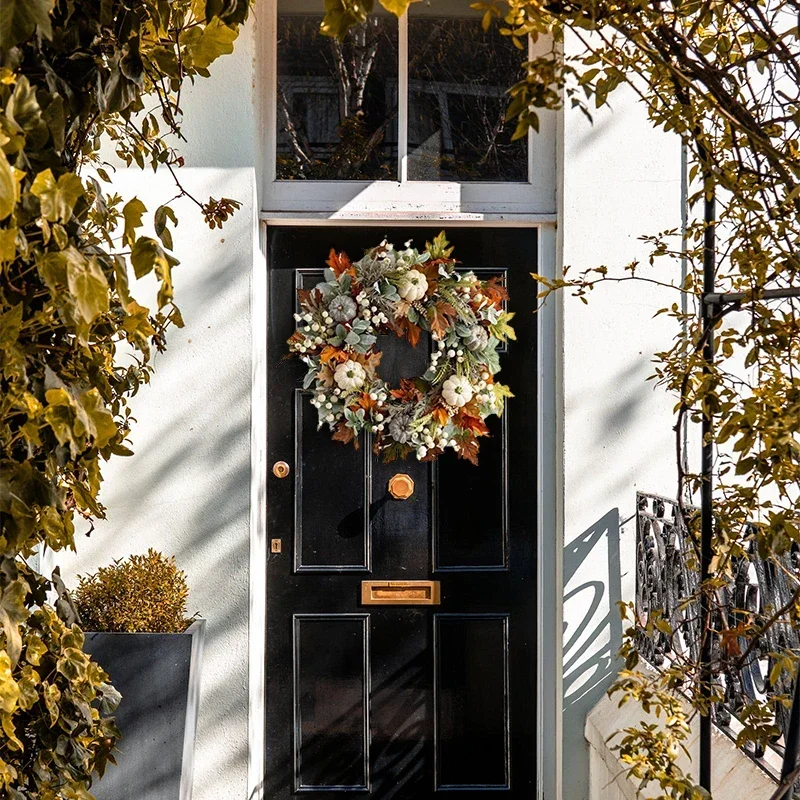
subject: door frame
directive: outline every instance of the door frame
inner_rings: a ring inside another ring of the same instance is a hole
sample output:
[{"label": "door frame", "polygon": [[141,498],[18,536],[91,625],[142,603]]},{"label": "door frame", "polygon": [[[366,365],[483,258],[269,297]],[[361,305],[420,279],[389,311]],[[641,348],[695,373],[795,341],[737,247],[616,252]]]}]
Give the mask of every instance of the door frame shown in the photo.
[{"label": "door frame", "polygon": [[[251,289],[252,349],[251,426],[250,548],[248,768],[248,800],[268,800],[265,790],[265,713],[267,588],[266,567],[268,553],[266,501],[267,465],[267,364],[268,286],[267,243],[269,226],[279,225],[343,227],[407,224],[410,228],[440,223],[443,227],[529,227],[538,229],[537,263],[530,265],[531,271],[554,278],[558,244],[554,215],[464,214],[389,214],[385,216],[310,214],[264,212],[258,224]],[[536,579],[537,593],[537,728],[542,734],[536,738],[537,786],[535,800],[561,800],[562,727],[562,605],[563,501],[562,431],[563,407],[561,340],[561,304],[559,292],[537,314],[538,375],[537,440],[538,491]]]}]

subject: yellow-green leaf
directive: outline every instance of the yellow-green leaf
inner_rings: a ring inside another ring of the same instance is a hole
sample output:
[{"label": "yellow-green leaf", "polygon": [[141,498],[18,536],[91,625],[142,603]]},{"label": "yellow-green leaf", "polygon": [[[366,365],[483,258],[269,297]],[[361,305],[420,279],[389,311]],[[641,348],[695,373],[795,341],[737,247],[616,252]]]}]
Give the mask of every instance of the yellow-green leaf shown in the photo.
[{"label": "yellow-green leaf", "polygon": [[61,697],[61,693],[57,685],[45,683],[43,694],[46,706],[50,716],[50,727],[52,728],[57,722],[59,718],[59,701]]},{"label": "yellow-green leaf", "polygon": [[50,168],[38,173],[31,187],[31,193],[39,199],[41,207],[42,216],[51,221],[69,221],[76,202],[84,193],[83,185],[79,177],[73,173],[65,173],[56,181]]},{"label": "yellow-green leaf", "polygon": [[106,406],[97,388],[93,388],[81,395],[80,401],[91,425],[89,432],[93,435],[96,447],[101,448],[117,435],[118,430],[112,414]]},{"label": "yellow-green leaf", "polygon": [[47,647],[37,633],[29,632],[26,638],[25,646],[26,648],[26,659],[31,665],[38,666],[40,663],[41,657],[47,653]]},{"label": "yellow-green leaf", "polygon": [[158,271],[166,269],[168,265],[165,253],[159,243],[155,240],[149,237],[140,237],[136,242],[132,250],[131,256],[131,260],[136,278],[139,279],[150,273],[154,268]]},{"label": "yellow-green leaf", "polygon": [[29,616],[29,612],[25,605],[25,600],[29,591],[28,585],[22,578],[18,578],[7,585],[0,596],[0,624],[2,624],[6,640],[7,653],[11,661],[12,666],[16,666],[22,651],[22,639],[18,626]]},{"label": "yellow-green leaf", "polygon": [[388,11],[399,17],[403,15],[411,4],[415,2],[419,2],[421,0],[380,0],[381,5]]},{"label": "yellow-green leaf", "polygon": [[90,324],[98,316],[109,309],[109,288],[107,280],[103,272],[95,258],[86,258],[73,249],[71,256],[67,260],[67,280],[70,292],[73,296],[77,313],[86,324]]},{"label": "yellow-green leaf", "polygon": [[16,256],[16,241],[18,232],[16,227],[13,227],[0,230],[0,262],[8,262],[13,261]]},{"label": "yellow-green leaf", "polygon": [[0,220],[6,219],[13,211],[16,205],[17,183],[11,166],[4,152],[0,149]]},{"label": "yellow-green leaf", "polygon": [[54,4],[54,0],[1,0],[0,5],[0,51],[6,50],[28,39],[37,27],[45,37],[52,38],[52,32],[50,18],[50,12]]},{"label": "yellow-green leaf", "polygon": [[0,721],[2,725],[2,729],[5,735],[5,742],[10,749],[20,751],[24,750],[22,742],[18,739],[11,714],[7,712],[3,712],[0,716]]},{"label": "yellow-green leaf", "polygon": [[0,651],[0,710],[11,714],[16,709],[20,694],[19,688],[12,674],[12,663],[8,653],[4,651]]},{"label": "yellow-green leaf", "polygon": [[324,35],[342,39],[351,27],[363,23],[373,9],[373,0],[325,0],[325,15],[320,26],[320,32]]},{"label": "yellow-green leaf", "polygon": [[147,210],[143,203],[137,198],[133,198],[123,207],[124,229],[123,238],[126,244],[133,246],[136,238],[135,233],[136,229],[142,226],[142,219]]},{"label": "yellow-green leaf", "polygon": [[16,343],[21,329],[22,319],[23,303],[19,303],[6,311],[0,314],[0,349],[6,350]]},{"label": "yellow-green leaf", "polygon": [[221,55],[232,53],[234,48],[233,43],[238,35],[238,26],[227,26],[216,16],[204,28],[196,27],[189,28],[181,37],[181,42],[186,48],[195,67],[206,68]]}]

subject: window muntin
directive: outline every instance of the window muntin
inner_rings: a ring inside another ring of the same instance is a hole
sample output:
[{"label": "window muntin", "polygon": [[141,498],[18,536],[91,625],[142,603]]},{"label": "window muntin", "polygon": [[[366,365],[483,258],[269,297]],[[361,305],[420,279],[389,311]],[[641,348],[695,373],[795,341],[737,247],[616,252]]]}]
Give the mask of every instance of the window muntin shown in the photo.
[{"label": "window muntin", "polygon": [[398,20],[382,11],[371,15],[367,22],[352,29],[341,43],[319,34],[320,15],[316,1],[278,0],[275,180],[281,181],[407,181],[521,183],[528,181],[528,138],[511,142],[512,125],[505,124],[506,89],[519,78],[525,55],[494,30],[483,33],[480,14],[470,10],[459,0],[437,0],[436,4],[417,3],[399,24],[407,35],[398,41]]}]

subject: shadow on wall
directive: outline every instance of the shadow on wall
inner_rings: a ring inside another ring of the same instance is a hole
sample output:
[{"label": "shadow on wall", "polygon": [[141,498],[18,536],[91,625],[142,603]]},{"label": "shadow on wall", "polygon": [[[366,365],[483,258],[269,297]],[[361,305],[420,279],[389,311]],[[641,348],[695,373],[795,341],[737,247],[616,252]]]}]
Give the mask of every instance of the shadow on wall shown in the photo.
[{"label": "shadow on wall", "polygon": [[[105,466],[101,498],[108,508],[108,521],[98,523],[93,534],[77,541],[77,554],[62,553],[57,556],[68,585],[76,585],[76,573],[85,574],[116,559],[153,548],[176,557],[179,566],[186,571],[190,588],[189,611],[208,619],[195,759],[194,800],[246,797],[247,760],[251,353],[250,284],[253,262],[254,207],[246,201],[252,196],[252,173],[248,170],[186,170],[183,180],[192,194],[237,197],[244,205],[221,232],[209,232],[200,215],[182,207],[176,244],[182,264],[175,271],[176,292],[187,327],[170,331],[168,351],[156,357],[153,381],[130,402],[137,421],[132,432],[133,457],[113,459]],[[122,196],[138,195],[151,209],[173,188],[162,176],[133,176],[125,183],[123,174],[118,182]],[[153,797],[163,788],[157,769],[146,778]],[[149,299],[145,285],[137,288],[144,303]]]},{"label": "shadow on wall", "polygon": [[[622,639],[622,626],[616,603],[621,600],[620,555],[620,526],[619,509],[613,508],[565,547],[563,560],[565,593],[564,600],[565,621],[563,635],[563,679],[564,753],[577,755],[588,748],[583,736],[585,717],[611,684],[619,668],[617,655]],[[569,800],[583,800],[588,797],[589,787],[587,779],[585,787],[574,788],[581,793],[569,795]],[[581,574],[589,572],[591,580],[581,580]]]}]

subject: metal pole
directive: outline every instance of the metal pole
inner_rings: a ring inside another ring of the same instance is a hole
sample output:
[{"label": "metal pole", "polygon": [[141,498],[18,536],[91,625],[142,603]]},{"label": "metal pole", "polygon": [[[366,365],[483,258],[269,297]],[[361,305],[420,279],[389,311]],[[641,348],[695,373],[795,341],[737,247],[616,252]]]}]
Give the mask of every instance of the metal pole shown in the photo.
[{"label": "metal pole", "polygon": [[[702,416],[701,432],[702,438],[701,463],[701,581],[703,588],[701,595],[701,653],[699,671],[701,695],[705,697],[708,704],[706,713],[700,717],[699,762],[700,786],[711,791],[711,758],[712,720],[710,702],[711,689],[710,682],[711,675],[710,668],[712,653],[711,622],[711,599],[704,585],[709,580],[712,555],[713,523],[713,465],[714,449],[712,439],[713,426],[710,412]],[[703,291],[706,296],[715,290],[715,191],[709,175],[705,180],[704,229],[704,259]],[[714,336],[713,331],[717,306],[702,302],[702,325],[704,337],[703,357],[704,361],[703,372],[706,376],[712,372],[714,358]]]},{"label": "metal pole", "polygon": [[[800,663],[795,679],[794,691],[789,724],[785,740],[785,749],[781,773],[781,782],[788,778],[797,769],[798,751],[800,747]],[[792,786],[790,785],[782,796],[780,800],[789,800],[792,796]]]}]

